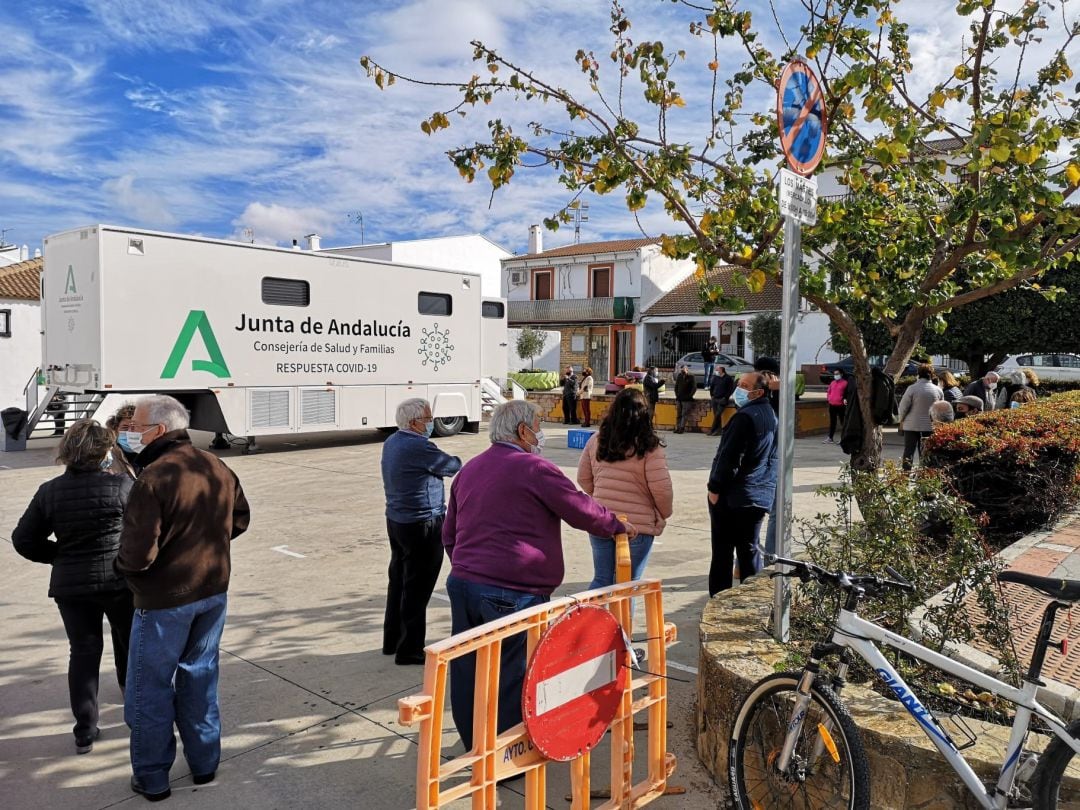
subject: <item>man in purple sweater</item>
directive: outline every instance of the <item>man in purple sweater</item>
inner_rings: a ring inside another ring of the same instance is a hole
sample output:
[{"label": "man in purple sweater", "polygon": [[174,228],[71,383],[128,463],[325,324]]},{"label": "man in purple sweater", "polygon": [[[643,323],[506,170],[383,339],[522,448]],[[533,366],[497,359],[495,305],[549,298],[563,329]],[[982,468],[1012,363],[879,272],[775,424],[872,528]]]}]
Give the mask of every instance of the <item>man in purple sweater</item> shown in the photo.
[{"label": "man in purple sweater", "polygon": [[[539,455],[544,439],[537,406],[523,400],[512,400],[495,409],[489,425],[491,447],[464,465],[452,485],[441,538],[452,565],[446,584],[451,604],[452,630],[455,634],[549,600],[552,591],[563,582],[564,564],[561,542],[561,521],[592,535],[610,537],[624,531],[634,538],[637,530],[584,493],[550,461]],[[521,722],[521,693],[526,663],[526,637],[522,634],[502,641],[497,725],[500,733]],[[452,715],[466,750],[472,749],[475,653],[450,662]]]}]

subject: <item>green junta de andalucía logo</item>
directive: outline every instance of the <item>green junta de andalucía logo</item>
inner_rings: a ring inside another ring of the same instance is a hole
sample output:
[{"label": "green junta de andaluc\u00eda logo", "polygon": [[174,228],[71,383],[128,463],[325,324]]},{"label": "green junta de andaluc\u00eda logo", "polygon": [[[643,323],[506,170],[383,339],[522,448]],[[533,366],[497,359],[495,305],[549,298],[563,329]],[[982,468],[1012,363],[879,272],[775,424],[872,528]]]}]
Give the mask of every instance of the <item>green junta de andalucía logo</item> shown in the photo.
[{"label": "green junta de andaluc\u00eda logo", "polygon": [[205,311],[191,310],[188,315],[161,374],[161,379],[171,379],[175,377],[196,333],[200,336],[210,359],[192,359],[191,370],[208,372],[220,378],[227,378],[231,376]]},{"label": "green junta de andaluc\u00eda logo", "polygon": [[77,291],[74,273],[73,266],[69,264],[65,285],[64,295],[77,294]]}]

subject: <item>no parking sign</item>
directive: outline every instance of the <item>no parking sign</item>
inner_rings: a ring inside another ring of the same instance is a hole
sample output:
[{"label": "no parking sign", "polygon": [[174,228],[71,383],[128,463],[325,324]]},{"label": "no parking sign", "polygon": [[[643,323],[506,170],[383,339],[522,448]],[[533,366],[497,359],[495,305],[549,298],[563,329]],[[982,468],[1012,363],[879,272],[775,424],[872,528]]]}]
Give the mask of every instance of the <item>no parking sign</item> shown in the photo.
[{"label": "no parking sign", "polygon": [[827,125],[824,98],[820,82],[807,63],[797,57],[785,67],[777,87],[777,117],[782,150],[792,170],[803,176],[810,176],[820,161],[825,147]]}]

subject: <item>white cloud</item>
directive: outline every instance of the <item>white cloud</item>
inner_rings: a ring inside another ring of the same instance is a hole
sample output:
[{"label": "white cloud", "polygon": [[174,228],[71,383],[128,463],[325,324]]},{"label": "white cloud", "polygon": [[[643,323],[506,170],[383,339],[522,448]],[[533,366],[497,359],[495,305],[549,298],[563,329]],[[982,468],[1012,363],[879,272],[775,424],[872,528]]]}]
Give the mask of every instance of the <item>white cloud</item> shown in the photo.
[{"label": "white cloud", "polygon": [[242,213],[231,222],[236,228],[232,238],[245,239],[245,229],[251,229],[254,233],[254,238],[257,243],[290,245],[293,239],[299,240],[307,234],[318,233],[325,237],[334,235],[336,217],[333,213],[314,207],[293,207],[271,203],[254,202],[248,205]]},{"label": "white cloud", "polygon": [[170,210],[165,196],[156,192],[135,188],[136,178],[132,173],[120,177],[109,179],[103,185],[103,189],[110,198],[112,206],[117,210],[138,222],[160,227],[170,227],[178,221]]}]

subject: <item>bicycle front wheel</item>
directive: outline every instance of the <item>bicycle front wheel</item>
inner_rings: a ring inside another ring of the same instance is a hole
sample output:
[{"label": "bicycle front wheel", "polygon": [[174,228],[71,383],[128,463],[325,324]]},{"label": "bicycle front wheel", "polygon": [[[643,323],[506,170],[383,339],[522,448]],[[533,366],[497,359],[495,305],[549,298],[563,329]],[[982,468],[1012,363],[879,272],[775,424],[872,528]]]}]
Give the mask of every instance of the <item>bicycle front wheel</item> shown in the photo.
[{"label": "bicycle front wheel", "polygon": [[815,683],[789,766],[783,773],[776,765],[792,718],[801,672],[771,675],[754,686],[740,708],[731,732],[728,755],[729,784],[734,806],[742,810],[789,808],[796,810],[820,810],[824,808],[868,810],[870,806],[869,766],[858,730],[845,707],[827,685]]}]

